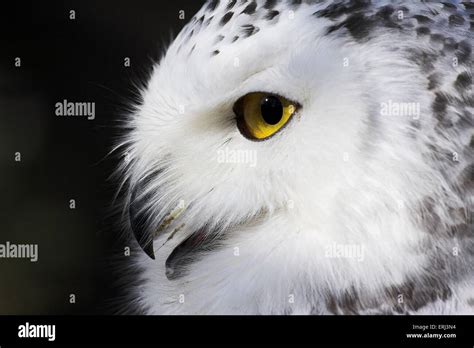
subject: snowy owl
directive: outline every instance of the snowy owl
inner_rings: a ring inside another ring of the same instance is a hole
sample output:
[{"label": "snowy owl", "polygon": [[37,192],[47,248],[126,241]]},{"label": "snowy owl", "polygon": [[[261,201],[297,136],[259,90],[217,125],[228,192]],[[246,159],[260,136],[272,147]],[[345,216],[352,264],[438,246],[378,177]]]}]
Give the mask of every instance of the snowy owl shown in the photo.
[{"label": "snowy owl", "polygon": [[469,1],[421,1],[383,0],[379,1],[271,0],[209,0],[177,36],[155,67],[142,93],[142,101],[130,115],[125,139],[118,145],[126,158],[119,169],[125,194],[122,203],[124,223],[137,247],[129,264],[137,279],[129,289],[129,302],[146,314],[474,314],[473,150],[474,146],[472,68],[474,5]]}]

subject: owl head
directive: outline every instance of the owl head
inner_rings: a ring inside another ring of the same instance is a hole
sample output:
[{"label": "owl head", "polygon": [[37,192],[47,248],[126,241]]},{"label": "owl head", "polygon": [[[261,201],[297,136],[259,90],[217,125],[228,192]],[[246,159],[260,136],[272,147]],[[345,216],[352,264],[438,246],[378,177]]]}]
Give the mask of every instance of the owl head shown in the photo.
[{"label": "owl head", "polygon": [[[148,261],[171,281],[202,272],[214,272],[222,282],[232,271],[241,278],[249,268],[256,269],[248,277],[269,279],[293,279],[292,287],[298,287],[296,276],[312,284],[337,284],[342,287],[365,281],[373,288],[388,280],[400,281],[410,268],[423,265],[423,257],[408,250],[424,239],[417,213],[423,198],[441,191],[448,196],[451,191],[442,175],[425,156],[430,150],[429,132],[420,135],[420,130],[431,129],[433,121],[433,91],[428,88],[427,75],[423,71],[427,64],[445,64],[431,60],[432,41],[415,40],[417,22],[406,18],[411,11],[397,0],[386,6],[350,1],[333,4],[323,1],[213,1],[206,3],[177,37],[154,68],[147,85],[142,92],[142,102],[130,118],[125,150],[130,160],[123,167],[129,191],[126,203],[130,225],[140,245],[154,261]],[[331,259],[329,251],[336,245],[359,245],[364,252],[364,259]],[[231,256],[236,253],[246,255],[246,261]],[[208,266],[200,266],[207,258]],[[403,29],[414,25],[413,31]]]}]

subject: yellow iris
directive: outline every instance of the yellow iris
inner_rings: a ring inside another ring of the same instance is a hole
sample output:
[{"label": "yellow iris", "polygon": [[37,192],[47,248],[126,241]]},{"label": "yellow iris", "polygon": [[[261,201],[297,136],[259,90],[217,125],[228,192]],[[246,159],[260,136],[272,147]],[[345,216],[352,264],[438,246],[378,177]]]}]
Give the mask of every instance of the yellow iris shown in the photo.
[{"label": "yellow iris", "polygon": [[258,140],[263,140],[272,136],[285,126],[297,110],[297,104],[279,96],[267,93],[257,92],[248,94],[240,99],[236,104],[234,108],[237,118],[239,128],[243,135],[251,139]]}]

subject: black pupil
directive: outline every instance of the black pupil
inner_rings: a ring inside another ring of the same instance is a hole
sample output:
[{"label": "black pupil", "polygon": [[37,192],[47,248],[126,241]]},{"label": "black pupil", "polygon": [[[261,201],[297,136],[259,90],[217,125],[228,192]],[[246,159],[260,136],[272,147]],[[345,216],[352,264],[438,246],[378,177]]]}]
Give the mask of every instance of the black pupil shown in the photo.
[{"label": "black pupil", "polygon": [[263,98],[261,102],[261,113],[264,120],[267,124],[274,125],[278,124],[281,120],[283,116],[283,106],[279,98],[272,96],[268,96]]}]

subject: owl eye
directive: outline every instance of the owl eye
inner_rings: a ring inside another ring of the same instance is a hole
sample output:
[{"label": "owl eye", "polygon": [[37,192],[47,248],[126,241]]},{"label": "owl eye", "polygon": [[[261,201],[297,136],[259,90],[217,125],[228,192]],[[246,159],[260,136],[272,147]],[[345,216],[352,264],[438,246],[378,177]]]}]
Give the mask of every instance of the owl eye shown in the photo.
[{"label": "owl eye", "polygon": [[264,140],[272,136],[284,127],[292,117],[298,108],[297,103],[290,101],[285,98],[273,94],[258,92],[254,92],[246,95],[238,100],[234,106],[234,112],[237,117],[237,124],[241,133],[250,140]]}]

